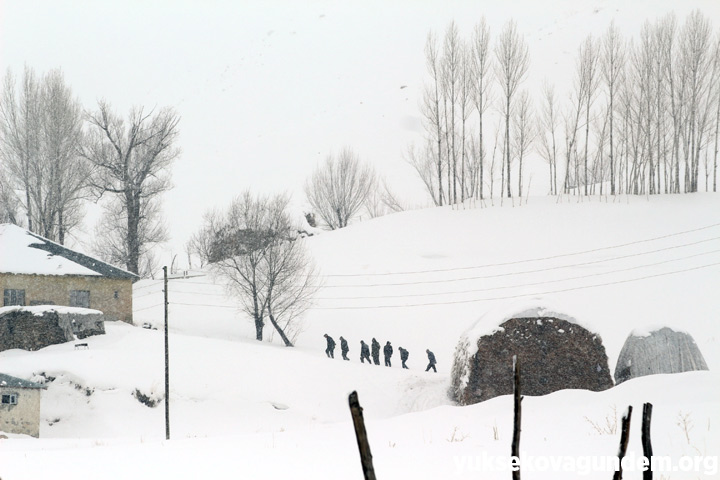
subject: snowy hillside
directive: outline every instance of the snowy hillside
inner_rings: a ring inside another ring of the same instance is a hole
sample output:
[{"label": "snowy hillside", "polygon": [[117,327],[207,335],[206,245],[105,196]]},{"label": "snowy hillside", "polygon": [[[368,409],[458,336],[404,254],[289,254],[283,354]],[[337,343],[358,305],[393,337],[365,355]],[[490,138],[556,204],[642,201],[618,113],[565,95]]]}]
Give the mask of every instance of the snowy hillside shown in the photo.
[{"label": "snowy hillside", "polygon": [[[357,389],[363,407],[378,478],[509,478],[509,472],[477,472],[472,463],[478,454],[508,455],[511,436],[512,400],[503,396],[469,407],[454,407],[446,395],[453,352],[460,336],[470,327],[492,329],[509,315],[537,304],[548,305],[600,334],[607,351],[611,372],[628,333],[669,325],[693,335],[711,371],[638,378],[604,392],[566,391],[524,399],[522,450],[531,455],[616,455],[620,431],[609,434],[628,405],[635,406],[629,451],[640,455],[640,410],[644,401],[654,402],[653,439],[656,455],[716,455],[720,450],[720,364],[718,316],[720,309],[720,198],[715,195],[685,195],[652,198],[592,199],[530,197],[528,205],[429,209],[392,215],[305,239],[323,277],[314,307],[305,315],[296,348],[285,348],[278,342],[255,342],[251,323],[240,314],[219,280],[202,270],[170,280],[171,441],[165,441],[163,403],[151,409],[132,396],[137,391],[155,401],[163,395],[162,283],[156,279],[137,282],[134,289],[135,326],[109,323],[106,335],[87,338],[89,350],[75,350],[72,344],[56,345],[32,353],[15,350],[0,353],[1,372],[48,384],[42,402],[40,440],[16,437],[0,440],[0,477],[4,480],[48,478],[362,478],[346,394]],[[402,370],[395,352],[392,369],[359,363],[359,341],[373,338],[409,349],[409,370]],[[326,359],[324,333],[349,339],[350,362]],[[548,471],[523,473],[523,478],[577,478],[577,472]],[[424,372],[427,347],[438,357],[438,374]],[[667,478],[716,478],[706,470],[674,473]],[[585,478],[610,478],[612,474],[594,472]],[[144,322],[160,329],[141,329]],[[638,471],[625,478],[641,478]]]}]

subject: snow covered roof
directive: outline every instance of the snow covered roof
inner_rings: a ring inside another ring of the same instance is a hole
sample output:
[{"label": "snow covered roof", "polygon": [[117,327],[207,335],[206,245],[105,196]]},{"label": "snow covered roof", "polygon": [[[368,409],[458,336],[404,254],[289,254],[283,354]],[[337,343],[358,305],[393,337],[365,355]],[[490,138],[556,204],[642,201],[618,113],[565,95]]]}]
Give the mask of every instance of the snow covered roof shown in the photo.
[{"label": "snow covered roof", "polygon": [[11,224],[0,224],[0,273],[51,275],[68,275],[101,276],[110,278],[137,279],[137,275],[81,253],[74,251],[15,225]]},{"label": "snow covered roof", "polygon": [[8,375],[0,373],[0,387],[20,388],[43,389],[47,386],[38,383],[32,382]]}]

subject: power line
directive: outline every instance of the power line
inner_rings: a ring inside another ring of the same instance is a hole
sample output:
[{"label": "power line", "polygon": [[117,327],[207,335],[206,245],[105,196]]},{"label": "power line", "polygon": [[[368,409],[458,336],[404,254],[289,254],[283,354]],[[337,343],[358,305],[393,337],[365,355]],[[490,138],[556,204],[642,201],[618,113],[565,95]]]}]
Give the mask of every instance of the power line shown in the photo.
[{"label": "power line", "polygon": [[557,283],[613,274],[670,263],[720,252],[720,249],[710,251],[648,264],[644,264],[617,270],[589,274],[572,277],[519,284],[491,287],[478,289],[462,290],[442,292],[416,293],[389,295],[364,296],[346,297],[316,297],[315,300],[328,300],[333,301],[344,300],[363,300],[414,297],[422,297],[474,293],[496,290],[509,289],[541,285],[551,283]]},{"label": "power line", "polygon": [[488,298],[454,301],[442,302],[431,302],[415,304],[393,305],[365,306],[337,307],[311,307],[311,309],[320,310],[361,310],[387,308],[395,308],[418,307],[458,304],[475,303],[487,301],[502,300],[566,292],[600,287],[633,282],[643,280],[702,269],[720,265],[720,262],[674,271],[617,281],[591,285],[548,291]]},{"label": "power line", "polygon": [[370,276],[407,275],[412,274],[445,272],[504,266],[548,260],[597,252],[607,250],[622,248],[628,246],[641,244],[696,232],[720,226],[720,222],[715,224],[709,225],[693,229],[641,240],[576,252],[514,261],[461,267],[423,270],[376,273],[344,274],[333,274],[323,275],[326,277],[347,277]]},{"label": "power line", "polygon": [[161,303],[159,304],[157,304],[146,307],[141,308],[137,309],[133,308],[133,313],[138,312],[149,309],[164,305]]},{"label": "power line", "polygon": [[471,280],[475,280],[527,274],[534,273],[540,273],[554,270],[584,266],[641,256],[692,246],[720,239],[720,237],[715,237],[698,241],[639,253],[623,255],[614,257],[572,264],[563,265],[538,269],[487,275],[463,277],[454,279],[424,280],[409,282],[402,282],[367,284],[326,285],[320,285],[317,287],[326,288],[352,288],[400,286],[428,284],[447,283]]}]

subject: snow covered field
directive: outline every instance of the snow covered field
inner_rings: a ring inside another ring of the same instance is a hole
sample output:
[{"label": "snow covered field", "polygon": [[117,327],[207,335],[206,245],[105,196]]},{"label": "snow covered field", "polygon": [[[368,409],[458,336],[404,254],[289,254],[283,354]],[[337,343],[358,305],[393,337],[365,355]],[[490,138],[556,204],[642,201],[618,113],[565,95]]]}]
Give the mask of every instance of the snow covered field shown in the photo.
[{"label": "snow covered field", "polygon": [[[90,349],[75,351],[71,343],[29,352],[15,350],[0,353],[0,371],[35,381],[54,376],[43,395],[41,439],[14,437],[0,440],[0,477],[4,480],[55,478],[80,479],[187,478],[363,478],[346,397],[357,389],[364,411],[378,478],[510,478],[509,471],[478,471],[481,455],[509,456],[512,431],[512,398],[500,397],[469,407],[454,407],[446,396],[453,353],[460,335],[470,327],[491,328],[509,315],[541,303],[568,315],[602,335],[611,370],[629,332],[670,325],[693,335],[711,371],[638,378],[604,392],[566,391],[524,399],[521,450],[528,455],[613,456],[618,449],[620,416],[629,404],[634,408],[629,454],[640,455],[640,415],[643,401],[654,403],[652,434],[655,455],[704,457],[694,471],[664,473],[662,478],[717,478],[720,447],[720,354],[718,318],[720,307],[720,196],[705,194],[649,198],[591,199],[530,197],[528,205],[429,209],[392,215],[305,240],[324,277],[315,306],[306,315],[295,349],[253,340],[253,326],[239,314],[219,281],[202,270],[170,281],[171,441],[164,440],[164,406],[147,407],[132,396],[136,390],[155,400],[163,396],[162,282],[146,279],[134,285],[135,326],[108,323],[106,335],[87,338]],[[396,352],[392,369],[359,364],[359,341],[373,338],[409,349],[409,370],[401,370]],[[350,340],[350,362],[326,359],[324,333]],[[523,479],[579,478],[584,466],[577,463],[575,471],[523,471]],[[439,374],[424,372],[426,347],[436,352]],[[612,472],[591,472],[582,478],[611,478]],[[642,478],[639,472],[629,472],[625,478]],[[139,328],[146,321],[159,330]]]}]

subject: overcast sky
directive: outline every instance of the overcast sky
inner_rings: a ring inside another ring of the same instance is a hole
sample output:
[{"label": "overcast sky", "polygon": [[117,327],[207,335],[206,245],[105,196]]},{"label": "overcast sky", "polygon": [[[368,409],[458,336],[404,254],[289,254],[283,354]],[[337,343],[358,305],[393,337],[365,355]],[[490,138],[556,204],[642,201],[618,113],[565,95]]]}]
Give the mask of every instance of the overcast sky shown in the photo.
[{"label": "overcast sky", "polygon": [[202,211],[227,204],[233,195],[247,188],[268,192],[290,192],[298,205],[303,202],[301,185],[318,162],[347,145],[373,164],[410,203],[421,203],[419,182],[402,158],[408,145],[423,138],[418,106],[424,79],[423,45],[430,29],[441,33],[453,18],[465,37],[483,14],[496,34],[510,17],[515,19],[531,50],[531,70],[527,85],[534,89],[544,76],[561,85],[581,39],[588,33],[602,34],[612,18],[629,34],[636,35],[642,22],[675,10],[681,21],[692,8],[699,8],[712,19],[720,19],[720,0],[604,0],[516,1],[480,0],[461,2],[408,0],[348,1],[63,1],[0,1],[0,67],[20,73],[25,63],[41,73],[58,66],[86,109],[94,109],[97,99],[105,98],[123,115],[134,105],[149,107],[173,106],[181,116],[179,145],[183,152],[173,169],[174,188],[163,200],[176,254],[188,236],[198,228]]}]

